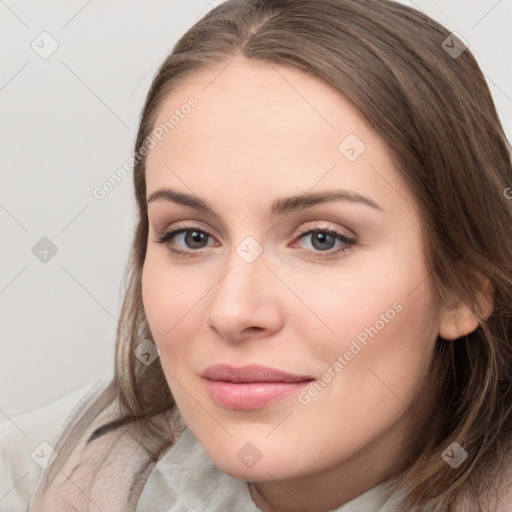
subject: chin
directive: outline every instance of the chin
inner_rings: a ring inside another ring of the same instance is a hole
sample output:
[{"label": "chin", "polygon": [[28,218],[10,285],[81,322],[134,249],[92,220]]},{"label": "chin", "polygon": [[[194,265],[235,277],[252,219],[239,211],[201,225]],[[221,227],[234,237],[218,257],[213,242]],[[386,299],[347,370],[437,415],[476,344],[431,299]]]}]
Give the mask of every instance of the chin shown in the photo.
[{"label": "chin", "polygon": [[282,460],[272,460],[272,458],[263,456],[251,467],[245,467],[236,455],[234,459],[212,459],[219,470],[228,475],[239,480],[258,482],[275,480],[283,480],[298,475],[289,473],[292,467],[290,463]]}]

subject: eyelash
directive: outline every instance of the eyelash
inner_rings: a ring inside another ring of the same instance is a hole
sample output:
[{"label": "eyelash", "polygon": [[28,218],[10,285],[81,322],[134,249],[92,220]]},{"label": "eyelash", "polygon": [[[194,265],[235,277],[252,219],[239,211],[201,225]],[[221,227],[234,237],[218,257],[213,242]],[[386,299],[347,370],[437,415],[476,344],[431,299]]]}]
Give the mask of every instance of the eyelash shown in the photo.
[{"label": "eyelash", "polygon": [[[351,238],[335,230],[326,227],[324,228],[317,227],[300,231],[297,240],[304,238],[309,235],[317,233],[325,233],[346,244],[343,248],[331,249],[325,251],[309,250],[304,250],[309,254],[313,253],[313,257],[324,259],[335,256],[339,253],[344,253],[359,244],[355,238]],[[174,229],[166,231],[158,236],[154,242],[161,244],[167,244],[170,252],[184,258],[194,257],[200,250],[196,250],[184,251],[175,249],[170,244],[174,237],[181,233],[185,233],[193,231],[202,233],[207,236],[212,236],[207,232],[199,228],[191,226],[178,227]]]}]

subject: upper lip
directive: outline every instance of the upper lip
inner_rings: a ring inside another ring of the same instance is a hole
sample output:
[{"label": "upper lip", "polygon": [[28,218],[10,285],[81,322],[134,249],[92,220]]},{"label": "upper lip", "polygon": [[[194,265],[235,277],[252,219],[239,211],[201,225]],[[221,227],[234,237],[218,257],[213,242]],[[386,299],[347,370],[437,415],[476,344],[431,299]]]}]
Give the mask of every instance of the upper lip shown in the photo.
[{"label": "upper lip", "polygon": [[277,369],[253,364],[237,368],[226,364],[219,364],[207,368],[202,375],[203,378],[211,380],[232,382],[235,383],[260,382],[300,382],[313,379],[313,377],[308,375],[294,375]]}]

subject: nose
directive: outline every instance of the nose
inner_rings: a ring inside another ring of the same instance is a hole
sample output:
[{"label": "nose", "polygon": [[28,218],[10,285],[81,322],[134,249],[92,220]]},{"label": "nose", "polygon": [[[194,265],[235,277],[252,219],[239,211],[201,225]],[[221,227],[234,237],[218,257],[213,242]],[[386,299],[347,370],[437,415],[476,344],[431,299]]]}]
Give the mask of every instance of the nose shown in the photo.
[{"label": "nose", "polygon": [[233,256],[229,261],[227,269],[209,294],[210,302],[206,318],[207,324],[220,336],[228,341],[237,342],[251,338],[260,338],[267,337],[278,331],[282,326],[282,311],[279,305],[279,281],[274,274],[268,267],[263,253],[254,261],[248,263],[234,251]]}]

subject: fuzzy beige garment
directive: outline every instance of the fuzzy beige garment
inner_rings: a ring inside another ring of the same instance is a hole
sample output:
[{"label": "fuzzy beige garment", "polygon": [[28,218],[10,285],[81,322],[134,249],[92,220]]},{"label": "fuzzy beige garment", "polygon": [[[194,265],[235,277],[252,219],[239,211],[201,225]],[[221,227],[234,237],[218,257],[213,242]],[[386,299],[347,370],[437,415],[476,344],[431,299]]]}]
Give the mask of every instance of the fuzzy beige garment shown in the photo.
[{"label": "fuzzy beige garment", "polygon": [[[99,427],[116,418],[117,408],[115,402],[108,406],[97,416],[96,411],[108,400],[104,389],[105,381],[96,384],[70,415],[53,446],[58,455],[55,460],[43,470],[30,501],[28,512],[69,512],[73,510],[81,512],[126,512],[134,510],[147,478],[156,463],[151,460],[147,451],[131,436],[131,426],[121,426],[101,436],[87,444],[88,437]],[[93,402],[95,405],[91,410],[87,410]]]}]

